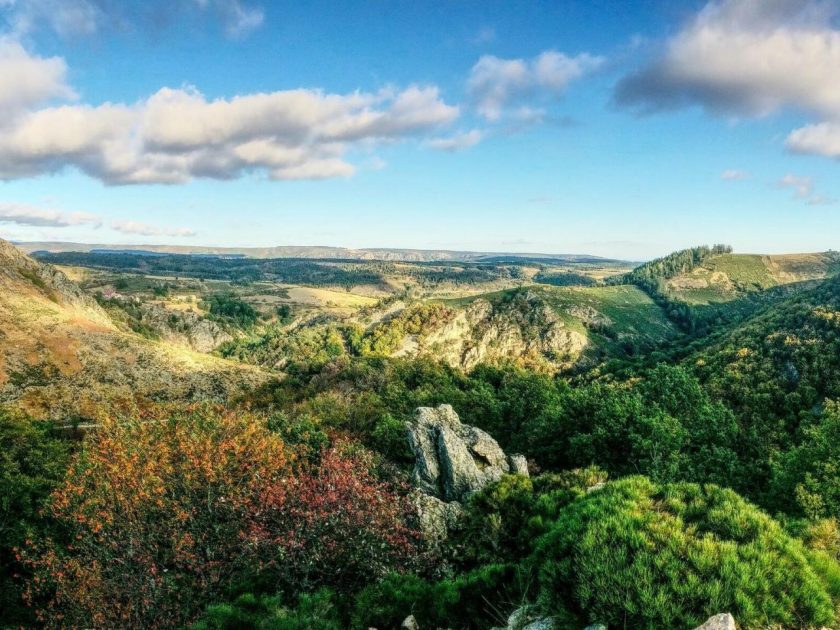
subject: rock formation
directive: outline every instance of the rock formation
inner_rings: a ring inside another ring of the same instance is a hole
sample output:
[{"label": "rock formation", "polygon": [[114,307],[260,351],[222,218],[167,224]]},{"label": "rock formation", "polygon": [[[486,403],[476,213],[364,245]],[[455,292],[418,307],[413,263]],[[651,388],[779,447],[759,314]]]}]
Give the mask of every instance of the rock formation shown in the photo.
[{"label": "rock formation", "polygon": [[441,405],[436,408],[419,407],[413,420],[407,423],[408,441],[415,458],[414,484],[418,490],[415,499],[422,528],[427,539],[432,541],[444,539],[462,512],[461,503],[471,495],[508,473],[528,474],[527,462],[522,455],[506,455],[493,438],[481,429],[463,424],[450,405]]}]

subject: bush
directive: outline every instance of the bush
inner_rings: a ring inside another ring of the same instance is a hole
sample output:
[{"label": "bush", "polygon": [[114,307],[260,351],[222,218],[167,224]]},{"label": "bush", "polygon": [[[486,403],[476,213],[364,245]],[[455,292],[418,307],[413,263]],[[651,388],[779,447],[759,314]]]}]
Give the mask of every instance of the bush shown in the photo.
[{"label": "bush", "polygon": [[24,547],[27,539],[52,526],[48,516],[42,514],[42,509],[54,488],[61,482],[69,459],[68,442],[57,436],[50,425],[37,423],[26,417],[0,409],[0,620],[6,623],[28,625],[31,621],[31,611],[24,607],[22,599],[22,578],[28,573],[17,559],[16,549]]},{"label": "bush", "polygon": [[105,426],[88,434],[82,449],[71,464],[63,484],[53,494],[46,513],[61,526],[72,545],[50,536],[27,552],[36,574],[28,596],[52,596],[43,613],[49,624],[62,627],[173,627],[190,620],[205,604],[217,598],[234,577],[253,566],[250,550],[243,542],[247,513],[259,508],[259,499],[267,483],[288,475],[288,454],[283,442],[256,417],[221,413],[207,407],[191,412],[146,422],[105,421]]},{"label": "bush", "polygon": [[413,614],[421,628],[487,628],[496,625],[504,625],[509,612],[518,607],[526,589],[527,580],[514,565],[496,565],[486,566],[452,579],[430,582],[410,574],[394,574],[362,591],[356,599],[351,628],[398,628],[406,616]]},{"label": "bush", "polygon": [[830,624],[834,619],[832,597],[837,597],[837,564],[824,553],[818,557],[782,530],[778,523],[729,490],[710,485],[680,484],[657,486],[644,477],[633,477],[607,484],[603,489],[583,496],[562,510],[548,533],[538,541],[531,561],[538,576],[541,604],[564,623],[584,625],[594,620],[612,626],[642,628],[689,628],[722,611],[732,612],[742,628],[762,628],[774,624],[790,627]]},{"label": "bush", "polygon": [[313,594],[302,594],[294,608],[284,607],[277,596],[265,596],[257,597],[250,593],[241,595],[231,603],[217,604],[210,606],[202,619],[191,626],[191,630],[340,630],[344,627],[339,621],[333,595],[329,590],[323,589]]},{"label": "bush", "polygon": [[407,499],[396,494],[390,484],[375,479],[369,471],[373,464],[363,451],[350,444],[340,444],[324,451],[317,466],[310,467],[297,476],[268,485],[260,498],[260,510],[254,513],[250,528],[252,540],[265,567],[276,572],[278,579],[293,589],[307,590],[323,586],[352,592],[392,571],[406,568],[413,562],[419,535],[405,524],[412,509]]}]

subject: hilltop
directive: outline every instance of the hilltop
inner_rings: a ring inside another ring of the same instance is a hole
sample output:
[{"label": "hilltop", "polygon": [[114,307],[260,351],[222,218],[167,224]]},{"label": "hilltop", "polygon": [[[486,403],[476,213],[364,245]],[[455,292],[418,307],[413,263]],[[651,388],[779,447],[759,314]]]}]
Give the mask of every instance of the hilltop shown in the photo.
[{"label": "hilltop", "polygon": [[263,377],[254,369],[240,367],[220,359],[153,341],[119,329],[104,310],[61,271],[31,259],[8,242],[0,240],[0,402],[15,403],[34,416],[61,419],[92,417],[111,406],[172,400],[224,400],[244,384],[260,382]]}]

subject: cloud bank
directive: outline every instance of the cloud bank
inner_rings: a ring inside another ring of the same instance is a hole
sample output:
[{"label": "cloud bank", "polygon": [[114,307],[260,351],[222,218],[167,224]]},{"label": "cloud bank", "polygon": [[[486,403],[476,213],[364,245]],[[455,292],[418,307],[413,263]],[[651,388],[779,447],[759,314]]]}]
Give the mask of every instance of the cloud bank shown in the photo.
[{"label": "cloud bank", "polygon": [[274,180],[321,179],[352,175],[355,169],[346,156],[355,148],[421,136],[453,121],[459,114],[459,109],[444,102],[435,86],[410,86],[402,90],[388,88],[377,91],[336,94],[304,89],[252,94],[210,101],[194,88],[164,88],[137,103],[75,104],[39,107],[45,100],[74,96],[65,83],[66,66],[61,59],[31,56],[18,43],[3,39],[0,43],[0,113],[6,114],[0,118],[0,179],[29,177],[74,167],[107,184],[179,184],[196,178],[231,179],[250,172],[263,173]]}]

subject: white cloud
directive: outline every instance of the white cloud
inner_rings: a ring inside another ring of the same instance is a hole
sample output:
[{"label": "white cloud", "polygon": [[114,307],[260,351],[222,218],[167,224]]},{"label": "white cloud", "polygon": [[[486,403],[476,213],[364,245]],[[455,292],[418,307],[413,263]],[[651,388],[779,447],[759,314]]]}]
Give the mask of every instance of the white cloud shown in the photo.
[{"label": "white cloud", "polygon": [[11,223],[19,225],[46,227],[66,227],[84,225],[99,227],[102,223],[100,218],[95,215],[83,212],[66,212],[58,210],[41,208],[25,204],[5,203],[0,203],[0,223]]},{"label": "white cloud", "polygon": [[197,177],[231,179],[252,171],[262,173],[273,179],[319,179],[352,175],[355,167],[346,158],[352,149],[424,135],[454,120],[460,114],[458,108],[446,104],[435,87],[410,86],[400,91],[389,88],[373,93],[331,94],[316,90],[291,90],[247,95],[209,101],[196,90],[163,88],[145,100],[133,104],[69,105],[32,110],[0,130],[0,179],[10,179],[60,171],[73,166],[108,184],[183,183]]},{"label": "white cloud", "polygon": [[196,231],[188,228],[174,228],[160,227],[130,220],[119,220],[111,222],[110,227],[114,230],[126,234],[149,236],[193,237],[197,235]]},{"label": "white cloud", "polygon": [[738,181],[748,179],[752,176],[750,173],[746,171],[735,169],[727,169],[722,172],[720,176],[722,180],[729,181]]},{"label": "white cloud", "polygon": [[840,159],[840,123],[823,122],[818,124],[813,124],[797,129],[790,133],[786,141],[787,148],[795,153],[819,155],[836,159]]},{"label": "white cloud", "polygon": [[812,195],[814,186],[813,179],[809,177],[798,176],[791,174],[787,174],[779,180],[779,185],[785,188],[789,188],[793,190],[796,197],[803,200],[807,199]]},{"label": "white cloud", "polygon": [[779,180],[778,185],[782,188],[786,188],[792,190],[796,199],[802,200],[809,205],[816,206],[836,204],[836,199],[831,198],[815,193],[815,184],[813,178],[804,176],[799,176],[792,174],[787,174]]},{"label": "white cloud", "polygon": [[21,112],[54,98],[71,98],[75,95],[65,82],[67,69],[64,61],[58,57],[45,58],[31,55],[17,42],[11,39],[0,37],[0,127]]},{"label": "white cloud", "polygon": [[477,145],[482,139],[484,134],[479,129],[474,129],[467,132],[447,137],[433,138],[426,142],[426,146],[436,150],[452,152],[459,151]]},{"label": "white cloud", "polygon": [[717,0],[707,4],[688,25],[667,41],[660,56],[642,70],[623,79],[617,86],[616,96],[618,103],[648,110],[668,109],[697,104],[712,112],[730,115],[765,116],[789,105],[827,117],[840,117],[840,83],[837,78],[840,67],[840,33],[833,24],[838,12],[838,3],[819,0]]},{"label": "white cloud", "polygon": [[586,53],[571,57],[555,51],[546,51],[532,59],[503,59],[490,55],[482,56],[473,67],[467,83],[468,91],[479,113],[489,121],[498,121],[510,105],[532,98],[556,97],[563,93],[569,83],[598,68],[603,62],[603,58],[590,55]]}]

